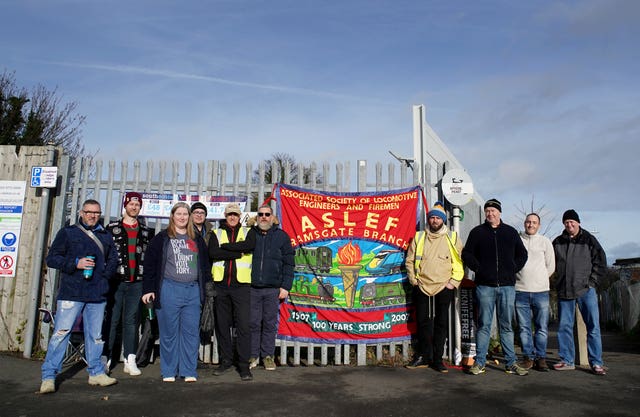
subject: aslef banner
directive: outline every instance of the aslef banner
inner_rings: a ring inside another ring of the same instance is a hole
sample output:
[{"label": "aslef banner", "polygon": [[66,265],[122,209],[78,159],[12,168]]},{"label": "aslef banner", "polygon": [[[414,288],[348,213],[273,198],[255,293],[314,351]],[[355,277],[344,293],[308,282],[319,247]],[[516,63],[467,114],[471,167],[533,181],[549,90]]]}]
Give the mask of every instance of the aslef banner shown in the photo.
[{"label": "aslef banner", "polygon": [[320,192],[287,185],[278,185],[275,193],[283,230],[290,236],[295,252],[294,282],[288,300],[281,304],[278,338],[289,340],[337,343],[374,343],[378,341],[393,341],[410,339],[415,327],[410,314],[410,289],[404,263],[405,251],[415,234],[420,191],[418,187],[383,192],[347,193]]}]

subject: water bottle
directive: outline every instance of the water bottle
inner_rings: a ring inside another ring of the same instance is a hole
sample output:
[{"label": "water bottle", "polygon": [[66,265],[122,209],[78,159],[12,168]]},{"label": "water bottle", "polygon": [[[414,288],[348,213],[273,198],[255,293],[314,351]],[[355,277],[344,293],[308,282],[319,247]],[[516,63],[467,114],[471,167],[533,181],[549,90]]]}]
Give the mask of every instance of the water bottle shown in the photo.
[{"label": "water bottle", "polygon": [[[83,270],[83,275],[85,280],[89,280],[92,278],[93,272],[93,266],[92,266]],[[87,255],[86,258],[93,260],[95,260],[95,256],[89,255]]]},{"label": "water bottle", "polygon": [[144,304],[145,312],[146,317],[150,320],[153,320],[155,315],[153,301],[149,301],[148,303]]}]

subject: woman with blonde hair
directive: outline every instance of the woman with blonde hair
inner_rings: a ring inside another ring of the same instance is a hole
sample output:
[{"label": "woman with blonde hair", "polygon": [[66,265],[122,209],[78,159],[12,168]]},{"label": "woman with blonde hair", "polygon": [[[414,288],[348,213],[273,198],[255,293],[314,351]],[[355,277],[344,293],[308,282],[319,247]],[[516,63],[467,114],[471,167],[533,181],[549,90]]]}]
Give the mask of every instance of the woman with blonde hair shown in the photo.
[{"label": "woman with blonde hair", "polygon": [[189,205],[180,201],[172,207],[168,227],[153,238],[145,254],[144,267],[143,292],[142,301],[148,303],[153,301],[157,314],[160,336],[160,365],[163,382],[174,382],[177,377],[184,377],[185,382],[194,382],[198,379],[196,372],[199,342],[199,326],[201,306],[204,300],[205,283],[212,280],[206,245],[201,236],[195,234],[191,218]]}]

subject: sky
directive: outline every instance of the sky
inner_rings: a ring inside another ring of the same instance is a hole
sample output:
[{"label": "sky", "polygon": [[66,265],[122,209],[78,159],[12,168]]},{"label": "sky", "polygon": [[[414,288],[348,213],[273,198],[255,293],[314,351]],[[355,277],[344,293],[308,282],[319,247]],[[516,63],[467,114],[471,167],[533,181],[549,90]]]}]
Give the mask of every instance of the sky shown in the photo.
[{"label": "sky", "polygon": [[640,0],[527,1],[497,0],[440,1],[370,0],[181,0],[0,0],[0,71],[14,72],[17,84],[28,88],[39,84],[56,91],[63,101],[78,103],[78,113],[86,116],[82,137],[85,147],[104,159],[252,162],[253,166],[277,152],[287,152],[299,162],[394,162],[388,150],[407,157],[413,154],[412,105],[425,104],[427,122],[468,171],[480,196],[502,200],[504,220],[520,229],[521,211],[532,207],[543,212],[543,228],[551,239],[562,231],[561,214],[570,207],[579,212],[584,229],[596,232],[611,264],[617,258],[640,257],[640,197],[638,152],[640,143]]}]

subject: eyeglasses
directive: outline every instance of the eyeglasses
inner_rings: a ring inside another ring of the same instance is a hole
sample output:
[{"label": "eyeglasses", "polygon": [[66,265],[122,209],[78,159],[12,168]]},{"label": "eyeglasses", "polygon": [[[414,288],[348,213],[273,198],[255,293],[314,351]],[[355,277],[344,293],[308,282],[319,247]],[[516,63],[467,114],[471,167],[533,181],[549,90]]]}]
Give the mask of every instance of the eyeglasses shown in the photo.
[{"label": "eyeglasses", "polygon": [[83,211],[85,210],[81,211],[85,214],[90,215],[101,215],[101,211]]},{"label": "eyeglasses", "polygon": [[195,215],[205,215],[205,212],[200,210],[196,211],[193,211],[192,214]]},{"label": "eyeglasses", "polygon": [[270,217],[271,215],[271,213],[265,212],[259,212],[256,214],[260,217]]}]

